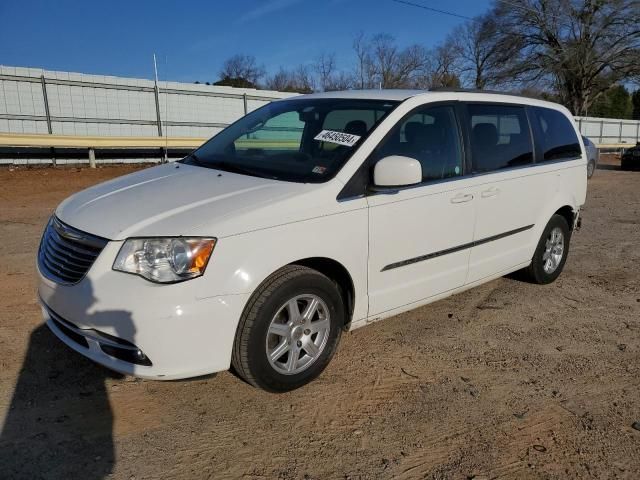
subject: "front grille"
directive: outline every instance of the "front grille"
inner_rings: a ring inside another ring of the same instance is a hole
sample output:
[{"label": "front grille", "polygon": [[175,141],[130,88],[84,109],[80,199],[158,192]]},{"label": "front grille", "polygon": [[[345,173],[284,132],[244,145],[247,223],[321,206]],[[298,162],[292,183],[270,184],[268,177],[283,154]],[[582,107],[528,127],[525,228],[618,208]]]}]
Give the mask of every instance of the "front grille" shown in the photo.
[{"label": "front grille", "polygon": [[82,279],[94,262],[108,241],[103,238],[88,234],[63,223],[54,216],[49,222],[44,232],[40,246],[38,258],[39,267],[42,274],[55,282],[68,285],[77,283]]}]

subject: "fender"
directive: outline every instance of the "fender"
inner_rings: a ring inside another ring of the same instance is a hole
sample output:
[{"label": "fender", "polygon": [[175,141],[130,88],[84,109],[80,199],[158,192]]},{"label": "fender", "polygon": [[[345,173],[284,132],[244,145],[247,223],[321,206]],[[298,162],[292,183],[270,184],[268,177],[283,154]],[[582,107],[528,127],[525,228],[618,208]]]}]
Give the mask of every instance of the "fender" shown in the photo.
[{"label": "fender", "polygon": [[351,277],[354,289],[354,297],[353,320],[366,319],[368,306],[367,288],[368,238],[368,216],[365,199],[359,199],[359,208],[354,208],[343,212],[219,239],[204,277],[207,278],[199,290],[198,298],[227,295],[250,294],[271,274],[284,266],[304,258],[323,257],[336,261],[346,269]]}]

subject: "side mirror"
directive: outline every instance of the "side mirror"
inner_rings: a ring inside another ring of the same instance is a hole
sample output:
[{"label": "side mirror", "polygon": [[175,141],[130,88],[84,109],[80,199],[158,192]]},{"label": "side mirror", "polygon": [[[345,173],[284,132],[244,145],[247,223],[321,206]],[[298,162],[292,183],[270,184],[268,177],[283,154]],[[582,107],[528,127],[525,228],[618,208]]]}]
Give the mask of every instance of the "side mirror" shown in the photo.
[{"label": "side mirror", "polygon": [[415,185],[422,182],[422,167],[418,160],[405,156],[393,155],[381,159],[375,164],[374,171],[374,187],[402,187]]}]

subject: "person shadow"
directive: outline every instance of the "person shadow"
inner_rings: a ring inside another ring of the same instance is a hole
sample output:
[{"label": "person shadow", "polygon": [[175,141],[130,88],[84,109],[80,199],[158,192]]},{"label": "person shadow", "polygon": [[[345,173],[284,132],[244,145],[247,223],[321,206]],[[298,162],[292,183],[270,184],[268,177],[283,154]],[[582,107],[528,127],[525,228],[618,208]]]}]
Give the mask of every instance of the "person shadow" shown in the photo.
[{"label": "person shadow", "polygon": [[[101,479],[111,474],[116,461],[113,434],[113,415],[107,390],[108,382],[125,377],[99,365],[74,351],[53,334],[45,323],[32,330],[27,350],[0,435],[0,479],[66,478]],[[74,287],[74,303],[85,316],[81,323],[91,325],[97,330],[108,325],[116,328],[116,336],[125,335],[131,341],[135,332],[130,312],[122,311],[91,312],[95,300],[91,283],[86,278]],[[51,306],[57,305],[62,288],[55,288],[48,301]]]}]

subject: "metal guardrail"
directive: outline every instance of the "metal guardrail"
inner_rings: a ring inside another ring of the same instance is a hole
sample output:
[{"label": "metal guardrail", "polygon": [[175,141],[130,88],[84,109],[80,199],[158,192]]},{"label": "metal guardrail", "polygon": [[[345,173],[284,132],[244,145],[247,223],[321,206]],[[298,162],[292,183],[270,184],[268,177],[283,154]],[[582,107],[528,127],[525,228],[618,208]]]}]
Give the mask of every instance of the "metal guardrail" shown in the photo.
[{"label": "metal guardrail", "polygon": [[[152,137],[80,136],[36,134],[0,134],[0,148],[33,148],[86,150],[91,168],[96,168],[96,150],[140,150],[157,149],[162,150],[171,149],[183,152],[195,149],[204,143],[209,138],[183,137]],[[291,142],[286,140],[270,139],[239,139],[236,143],[241,146],[244,144],[248,147],[269,149],[278,148],[291,148]]]},{"label": "metal guardrail", "polygon": [[128,150],[156,148],[163,151],[168,148],[177,149],[195,149],[207,140],[206,138],[182,137],[124,137],[51,135],[43,134],[0,134],[0,147],[19,148],[52,148],[86,149],[90,167],[95,169],[96,165],[95,149],[101,149]]},{"label": "metal guardrail", "polygon": [[596,148],[600,150],[605,149],[621,149],[630,148],[635,146],[635,144],[625,143],[608,144],[604,143],[599,143],[601,144],[595,144]]},{"label": "metal guardrail", "polygon": [[181,137],[143,137],[91,136],[50,135],[44,134],[0,134],[0,147],[35,147],[58,148],[93,148],[112,149],[159,148],[198,148],[207,138]]}]

